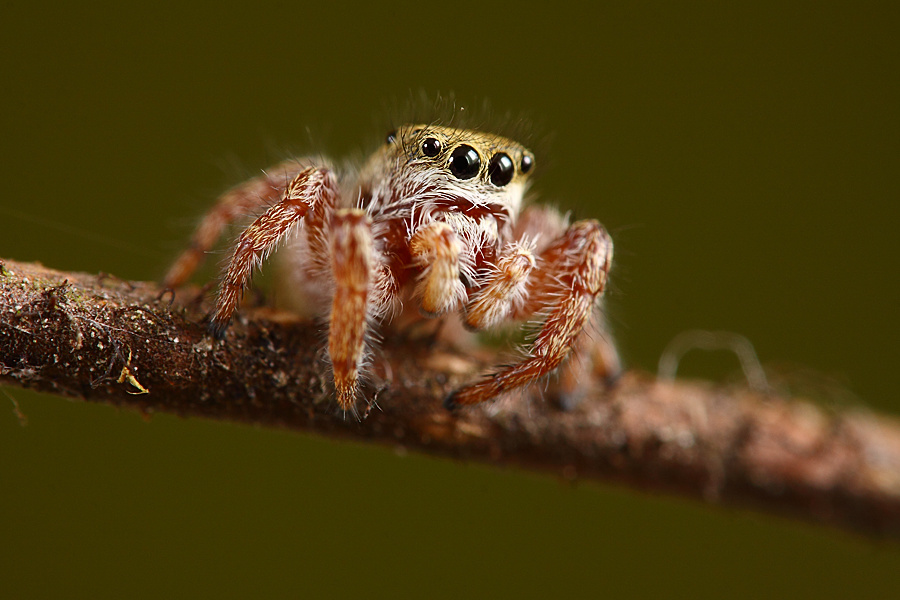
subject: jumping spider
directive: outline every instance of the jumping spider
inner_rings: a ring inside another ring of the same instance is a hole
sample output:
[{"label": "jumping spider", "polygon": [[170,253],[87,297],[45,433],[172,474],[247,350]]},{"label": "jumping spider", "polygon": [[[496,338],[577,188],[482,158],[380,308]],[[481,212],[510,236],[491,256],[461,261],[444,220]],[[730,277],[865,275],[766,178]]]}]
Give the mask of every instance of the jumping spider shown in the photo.
[{"label": "jumping spider", "polygon": [[[604,228],[594,219],[569,224],[556,210],[538,206],[521,207],[535,161],[532,153],[517,142],[496,135],[436,125],[406,125],[394,130],[361,168],[342,173],[320,158],[291,159],[225,193],[200,223],[189,247],[170,268],[164,284],[173,289],[187,280],[229,223],[265,209],[239,236],[221,283],[210,330],[221,338],[255,269],[292,230],[299,230],[289,247],[291,287],[310,304],[330,316],[328,347],[338,405],[353,411],[371,340],[369,329],[385,320],[407,298],[428,318],[459,310],[466,328],[479,331],[507,320],[538,319],[541,324],[520,362],[499,367],[494,373],[451,394],[444,403],[449,408],[477,404],[529,384],[555,371],[574,348],[588,357],[593,369],[614,377],[619,368],[616,352],[604,330],[599,301],[605,288],[614,246]],[[601,328],[598,340],[584,332],[588,325]]]}]

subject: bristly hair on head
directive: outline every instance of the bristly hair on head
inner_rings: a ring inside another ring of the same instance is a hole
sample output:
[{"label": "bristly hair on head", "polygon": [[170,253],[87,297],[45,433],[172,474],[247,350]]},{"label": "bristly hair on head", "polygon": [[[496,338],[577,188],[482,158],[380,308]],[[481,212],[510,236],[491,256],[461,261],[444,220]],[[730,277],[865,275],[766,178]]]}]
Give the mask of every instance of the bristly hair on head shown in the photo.
[{"label": "bristly hair on head", "polygon": [[423,90],[410,90],[405,97],[395,97],[386,102],[378,124],[386,132],[406,124],[430,124],[456,128],[474,130],[499,135],[520,143],[539,154],[543,154],[535,145],[539,145],[541,151],[547,143],[546,139],[537,139],[534,119],[527,113],[510,111],[498,112],[492,106],[489,100],[485,99],[480,102],[462,102],[453,92],[429,94]]}]

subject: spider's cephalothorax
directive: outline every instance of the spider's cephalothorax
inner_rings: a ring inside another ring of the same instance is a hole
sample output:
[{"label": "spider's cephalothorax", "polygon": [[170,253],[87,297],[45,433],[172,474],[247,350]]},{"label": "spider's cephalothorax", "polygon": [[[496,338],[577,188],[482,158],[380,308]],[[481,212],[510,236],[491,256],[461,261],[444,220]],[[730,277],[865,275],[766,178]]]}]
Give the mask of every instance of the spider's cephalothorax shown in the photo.
[{"label": "spider's cephalothorax", "polygon": [[[292,287],[310,303],[330,312],[328,344],[338,403],[345,410],[354,408],[371,328],[378,325],[409,289],[422,314],[432,317],[459,310],[467,328],[479,331],[507,320],[540,319],[540,327],[521,360],[451,394],[446,403],[449,408],[479,403],[527,384],[556,370],[573,349],[586,346],[585,326],[603,324],[598,308],[612,260],[612,242],[601,224],[590,219],[568,225],[564,217],[548,207],[521,207],[535,157],[518,143],[497,135],[434,125],[408,125],[396,129],[360,169],[339,174],[320,160],[305,158],[289,160],[226,193],[198,227],[192,243],[171,268],[164,283],[173,288],[185,282],[228,224],[255,210],[267,209],[240,234],[221,284],[211,328],[218,337],[223,334],[255,267],[298,225],[300,234],[291,245]],[[615,352],[604,333],[602,351],[593,351],[605,373],[613,376],[619,368]]]}]

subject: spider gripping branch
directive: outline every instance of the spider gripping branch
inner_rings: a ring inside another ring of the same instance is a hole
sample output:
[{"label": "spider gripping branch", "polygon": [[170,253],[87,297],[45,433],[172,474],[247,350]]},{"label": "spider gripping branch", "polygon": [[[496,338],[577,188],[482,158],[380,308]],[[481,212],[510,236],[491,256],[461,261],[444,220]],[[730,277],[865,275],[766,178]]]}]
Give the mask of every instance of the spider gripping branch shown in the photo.
[{"label": "spider gripping branch", "polygon": [[[280,426],[415,448],[435,454],[549,470],[566,477],[612,479],[718,502],[750,504],[883,535],[900,536],[900,427],[894,421],[857,413],[829,415],[813,406],[700,383],[661,383],[638,373],[627,373],[613,390],[604,384],[619,374],[619,362],[599,309],[612,258],[612,242],[598,221],[569,222],[556,211],[536,205],[522,207],[534,158],[524,146],[500,136],[433,125],[408,125],[396,130],[360,169],[338,173],[320,159],[293,159],[226,193],[201,222],[190,244],[166,276],[167,291],[184,284],[229,223],[250,220],[236,241],[223,276],[210,328],[222,338],[255,268],[284,240],[291,270],[289,290],[306,299],[304,316],[247,306],[222,343],[214,343],[203,326],[202,302],[181,303],[188,290],[177,292],[174,306],[165,303],[157,286],[50,270],[9,261],[0,270],[0,381],[76,397],[133,406],[145,412],[164,411]],[[455,336],[419,337],[394,324],[423,324],[420,312],[477,329],[534,318],[537,332],[512,364],[496,368],[496,352]],[[358,419],[345,418],[362,394],[360,381],[378,381],[377,390],[367,390],[368,408]],[[532,384],[555,370],[560,374],[549,395],[564,401],[546,401]],[[321,352],[320,317],[328,317],[327,358]],[[368,348],[381,330],[383,342],[375,353]]]},{"label": "spider gripping branch", "polygon": [[196,289],[179,291],[174,302],[157,285],[88,274],[55,271],[39,265],[3,260],[0,265],[0,383],[137,409],[145,414],[163,412],[310,431],[325,436],[400,446],[434,455],[549,472],[566,479],[617,481],[634,487],[677,494],[720,505],[748,507],[900,540],[900,421],[861,410],[828,411],[810,403],[707,382],[661,381],[635,371],[626,372],[614,389],[604,391],[602,378],[587,371],[580,379],[586,391],[580,404],[563,409],[546,400],[523,398],[467,407],[452,414],[441,408],[442,399],[493,361],[415,336],[386,337],[372,368],[383,377],[377,398],[379,410],[371,410],[362,421],[347,418],[332,401],[326,383],[330,371],[320,358],[321,336],[319,324],[285,313],[249,306],[228,333],[227,343],[212,343],[201,323],[209,307],[195,302]]},{"label": "spider gripping branch", "polygon": [[[307,158],[279,165],[269,173],[227,192],[201,222],[190,246],[171,269],[165,283],[171,287],[184,282],[228,223],[239,219],[241,209],[266,209],[239,234],[223,276],[210,329],[221,340],[255,268],[284,240],[297,272],[284,292],[308,297],[330,295],[330,307],[309,305],[303,308],[313,315],[328,316],[328,352],[338,405],[345,411],[354,411],[370,352],[367,347],[390,316],[416,309],[429,319],[457,312],[468,329],[477,330],[533,319],[541,323],[538,334],[515,363],[448,396],[445,405],[449,409],[491,401],[508,392],[516,392],[556,371],[572,352],[582,353],[587,324],[601,325],[604,319],[595,317],[611,265],[612,242],[598,221],[586,220],[570,225],[552,209],[535,205],[521,208],[534,158],[528,150],[512,140],[480,132],[429,125],[407,125],[395,131],[361,168],[336,174],[328,165]],[[606,356],[604,370],[615,375],[619,364],[608,335],[602,332],[598,339],[608,350],[583,353],[589,357]],[[577,387],[578,378],[568,377],[569,387]]]}]

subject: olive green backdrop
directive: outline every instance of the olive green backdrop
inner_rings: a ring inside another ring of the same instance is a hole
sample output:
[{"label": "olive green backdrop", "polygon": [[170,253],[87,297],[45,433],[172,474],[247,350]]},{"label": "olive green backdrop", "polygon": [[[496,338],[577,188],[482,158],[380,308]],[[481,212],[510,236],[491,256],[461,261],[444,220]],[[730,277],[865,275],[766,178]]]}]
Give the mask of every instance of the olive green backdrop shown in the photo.
[{"label": "olive green backdrop", "polygon": [[[652,370],[667,341],[686,328],[726,329],[747,335],[764,363],[829,406],[861,405],[898,415],[898,159],[900,155],[900,22],[889,2],[838,8],[821,4],[749,3],[740,9],[667,3],[573,10],[560,3],[359,3],[340,9],[273,1],[238,10],[182,2],[148,11],[111,6],[0,8],[2,141],[0,145],[0,256],[131,278],[158,278],[217,192],[293,150],[348,154],[372,149],[391,124],[383,107],[415,90],[454,92],[463,100],[489,99],[499,111],[529,112],[539,124],[537,191],[566,209],[602,220],[615,236],[617,255],[610,315],[628,364]],[[8,399],[0,397],[0,584],[3,597],[148,597],[393,596],[716,597],[885,597],[900,590],[900,550],[835,531],[596,484],[565,485],[551,478],[455,463],[301,435],[158,415],[147,421],[134,413],[9,389],[29,421],[22,428]],[[726,354],[691,353],[682,366],[688,375],[733,378],[737,360]]]}]

